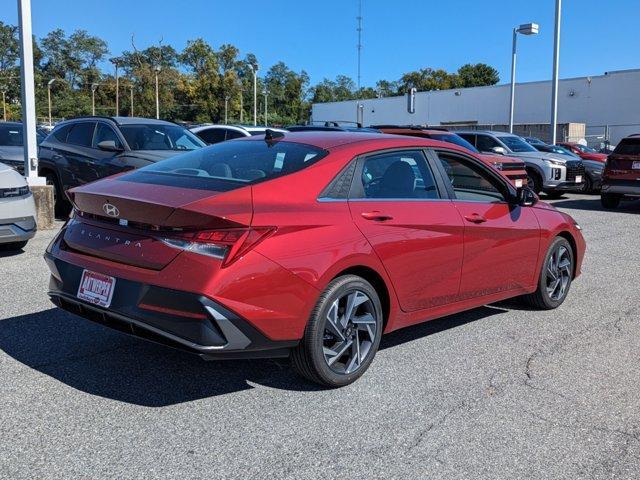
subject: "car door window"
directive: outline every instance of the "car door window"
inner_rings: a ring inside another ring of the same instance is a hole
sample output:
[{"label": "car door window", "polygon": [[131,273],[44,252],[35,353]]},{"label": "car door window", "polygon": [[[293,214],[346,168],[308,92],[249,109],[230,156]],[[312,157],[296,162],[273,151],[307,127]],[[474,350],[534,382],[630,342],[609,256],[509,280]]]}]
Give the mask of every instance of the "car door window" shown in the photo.
[{"label": "car door window", "polygon": [[373,199],[433,199],[440,197],[431,171],[422,152],[418,151],[402,151],[371,156],[365,159],[361,176],[363,197]]},{"label": "car door window", "polygon": [[245,135],[240,132],[240,131],[228,129],[226,135],[226,140],[241,138],[245,136]]},{"label": "car door window", "polygon": [[109,126],[103,123],[98,123],[94,137],[93,142],[93,148],[98,148],[98,144],[103,141],[114,141],[117,148],[123,148],[118,136],[116,132]]},{"label": "car door window", "polygon": [[217,128],[211,128],[197,132],[197,136],[199,136],[202,140],[208,144],[213,144],[221,142],[225,140],[226,136],[225,129]]},{"label": "car door window", "polygon": [[477,135],[476,146],[479,151],[484,152],[491,152],[493,148],[497,147],[501,147],[500,143],[493,138],[487,135]]},{"label": "car door window", "polygon": [[74,124],[71,128],[67,137],[67,143],[86,147],[91,147],[92,143],[94,128],[96,123],[90,122],[82,122],[80,123]]},{"label": "car door window", "polygon": [[0,125],[0,146],[23,146],[23,133],[22,126],[10,125]]},{"label": "car door window", "polygon": [[465,158],[455,155],[439,152],[438,156],[453,188],[456,199],[468,201],[478,201],[492,203],[506,201],[505,193],[505,187],[489,173],[480,166]]}]

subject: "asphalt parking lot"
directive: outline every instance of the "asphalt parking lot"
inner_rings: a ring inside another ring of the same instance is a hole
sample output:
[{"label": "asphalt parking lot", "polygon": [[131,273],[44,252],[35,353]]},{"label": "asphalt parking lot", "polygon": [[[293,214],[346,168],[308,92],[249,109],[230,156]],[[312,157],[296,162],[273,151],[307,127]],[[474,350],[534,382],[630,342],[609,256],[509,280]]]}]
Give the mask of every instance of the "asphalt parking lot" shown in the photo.
[{"label": "asphalt parking lot", "polygon": [[300,379],[283,364],[271,361],[210,362],[111,331],[55,309],[46,296],[48,273],[41,254],[55,232],[40,232],[22,254],[2,256],[0,265],[0,478],[143,478],[166,477],[195,478],[505,478],[640,478],[640,202],[628,203],[614,212],[601,211],[597,196],[569,195],[553,203],[573,215],[582,226],[589,246],[581,278],[574,283],[567,302],[556,312],[529,311],[513,302],[485,307],[387,335],[370,371],[354,385],[338,390],[323,390]]}]

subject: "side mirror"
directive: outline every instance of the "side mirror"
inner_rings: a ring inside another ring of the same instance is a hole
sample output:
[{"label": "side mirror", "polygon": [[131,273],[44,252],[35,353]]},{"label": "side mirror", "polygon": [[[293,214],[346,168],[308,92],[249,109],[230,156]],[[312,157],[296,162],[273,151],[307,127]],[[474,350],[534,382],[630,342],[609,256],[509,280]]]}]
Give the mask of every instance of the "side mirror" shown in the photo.
[{"label": "side mirror", "polygon": [[536,194],[529,187],[525,186],[526,187],[521,187],[517,188],[516,192],[515,203],[521,206],[533,206],[538,200]]},{"label": "side mirror", "polygon": [[97,147],[102,150],[106,151],[115,152],[119,152],[123,150],[121,147],[117,146],[115,141],[113,140],[103,140],[97,144]]},{"label": "side mirror", "polygon": [[506,149],[505,148],[500,146],[496,146],[491,149],[492,152],[501,155],[506,155],[507,153]]}]

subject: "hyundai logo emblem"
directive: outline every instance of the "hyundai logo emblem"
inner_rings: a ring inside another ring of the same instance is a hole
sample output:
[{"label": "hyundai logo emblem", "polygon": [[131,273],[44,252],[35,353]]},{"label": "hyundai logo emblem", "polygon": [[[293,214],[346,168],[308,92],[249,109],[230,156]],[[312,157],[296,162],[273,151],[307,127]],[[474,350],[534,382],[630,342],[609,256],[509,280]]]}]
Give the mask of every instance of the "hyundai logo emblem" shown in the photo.
[{"label": "hyundai logo emblem", "polygon": [[102,207],[105,214],[111,217],[119,217],[120,213],[118,208],[114,205],[107,202]]}]

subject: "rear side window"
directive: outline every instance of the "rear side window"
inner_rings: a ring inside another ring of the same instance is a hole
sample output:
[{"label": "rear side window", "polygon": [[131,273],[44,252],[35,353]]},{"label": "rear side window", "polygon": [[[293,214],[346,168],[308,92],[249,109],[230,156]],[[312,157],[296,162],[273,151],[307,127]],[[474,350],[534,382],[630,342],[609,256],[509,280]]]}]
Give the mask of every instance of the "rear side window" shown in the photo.
[{"label": "rear side window", "polygon": [[225,141],[225,130],[218,128],[212,128],[197,132],[197,136],[201,139],[208,144],[215,144],[220,142]]},{"label": "rear side window", "polygon": [[362,173],[362,181],[364,198],[375,199],[434,199],[439,197],[433,176],[421,151],[404,151],[370,156],[365,161]]},{"label": "rear side window", "polygon": [[61,142],[66,143],[68,134],[71,127],[69,124],[57,127],[53,130],[52,134],[57,140]]},{"label": "rear side window", "polygon": [[69,133],[67,137],[67,143],[82,146],[91,147],[95,123],[91,122],[80,122],[72,125],[70,129]]},{"label": "rear side window", "polygon": [[0,125],[0,146],[23,146],[23,130],[22,126],[15,125],[11,126],[5,125]]},{"label": "rear side window", "polygon": [[615,149],[613,154],[626,155],[640,155],[640,138],[628,138],[622,140]]},{"label": "rear side window", "polygon": [[[183,185],[220,191],[225,191],[292,173],[299,171],[323,158],[328,152],[313,146],[283,141],[268,143],[264,141],[241,141],[237,142],[224,142],[173,157],[137,170],[141,174],[132,180],[167,185]],[[131,176],[125,179],[131,181]]]},{"label": "rear side window", "polygon": [[238,131],[234,130],[228,130],[226,136],[226,140],[234,139],[244,137],[245,135]]}]

